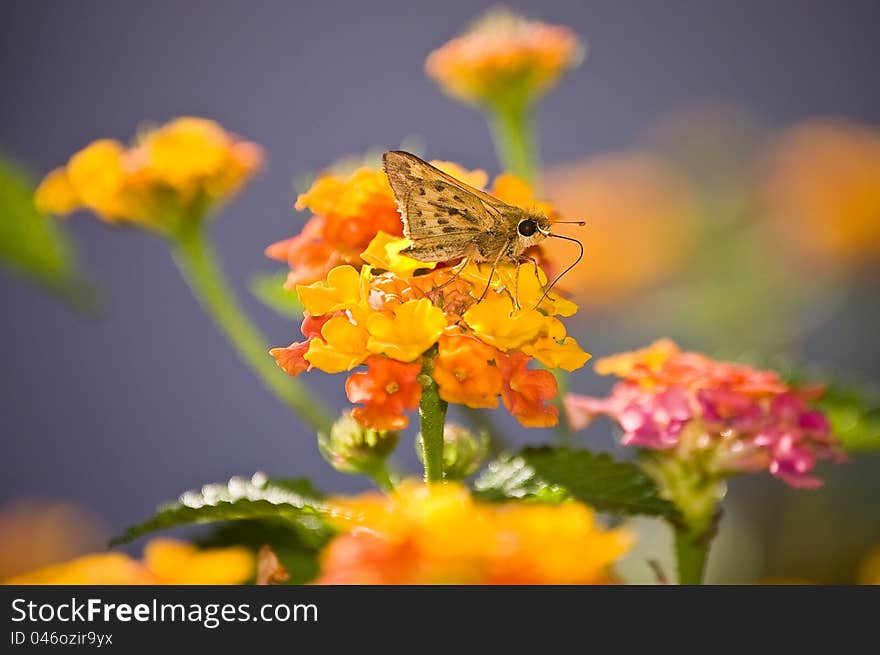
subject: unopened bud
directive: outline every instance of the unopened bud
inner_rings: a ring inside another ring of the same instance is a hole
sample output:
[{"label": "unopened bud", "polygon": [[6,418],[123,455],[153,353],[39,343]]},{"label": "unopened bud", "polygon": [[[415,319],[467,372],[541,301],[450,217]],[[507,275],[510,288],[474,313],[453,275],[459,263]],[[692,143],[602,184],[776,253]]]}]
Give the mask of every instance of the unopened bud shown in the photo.
[{"label": "unopened bud", "polygon": [[346,412],[335,422],[328,433],[322,431],[318,436],[319,450],[324,457],[335,469],[345,473],[358,473],[371,474],[383,465],[385,460],[394,450],[398,441],[398,432],[375,430],[360,425],[352,416],[350,412]]},{"label": "unopened bud", "polygon": [[[444,478],[450,480],[462,479],[471,475],[478,470],[488,454],[489,446],[488,434],[482,433],[475,435],[466,427],[453,423],[447,423],[444,428],[444,439],[443,456]],[[423,456],[422,440],[420,433],[415,444],[420,460]]]}]

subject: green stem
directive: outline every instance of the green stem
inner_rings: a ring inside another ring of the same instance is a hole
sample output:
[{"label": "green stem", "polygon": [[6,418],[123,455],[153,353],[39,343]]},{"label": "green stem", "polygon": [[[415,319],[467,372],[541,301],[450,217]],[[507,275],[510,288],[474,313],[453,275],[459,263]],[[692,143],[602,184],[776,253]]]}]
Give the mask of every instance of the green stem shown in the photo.
[{"label": "green stem", "polygon": [[677,563],[679,585],[698,585],[703,584],[703,578],[709,550],[709,540],[695,534],[684,528],[675,528],[675,551]]},{"label": "green stem", "polygon": [[332,422],[329,413],[301,382],[287,376],[275,364],[267,352],[267,341],[246,315],[232,293],[210,244],[205,237],[201,220],[186,221],[172,236],[173,255],[183,275],[188,282],[194,294],[233,344],[242,360],[247,364],[268,389],[274,393],[280,400],[294,409],[315,430],[328,429]]},{"label": "green stem", "polygon": [[565,409],[564,398],[568,391],[568,384],[569,376],[567,372],[561,369],[548,369],[553,375],[557,385],[557,395],[553,402],[557,408],[559,413],[559,419],[555,429],[556,434],[560,441],[564,445],[572,445],[574,440],[574,432],[568,419],[567,413]]},{"label": "green stem", "polygon": [[532,119],[530,107],[527,103],[517,102],[515,103],[500,103],[489,108],[489,121],[499,161],[504,169],[514,173],[530,183],[534,183],[538,160],[536,144],[532,128]]},{"label": "green stem", "polygon": [[379,489],[385,492],[389,492],[394,490],[395,486],[387,467],[384,463],[368,473],[369,477]]},{"label": "green stem", "polygon": [[442,482],[443,476],[444,427],[447,408],[447,403],[440,398],[438,386],[433,378],[433,355],[426,356],[421,376],[422,391],[419,409],[421,428],[425,481],[429,483]]}]

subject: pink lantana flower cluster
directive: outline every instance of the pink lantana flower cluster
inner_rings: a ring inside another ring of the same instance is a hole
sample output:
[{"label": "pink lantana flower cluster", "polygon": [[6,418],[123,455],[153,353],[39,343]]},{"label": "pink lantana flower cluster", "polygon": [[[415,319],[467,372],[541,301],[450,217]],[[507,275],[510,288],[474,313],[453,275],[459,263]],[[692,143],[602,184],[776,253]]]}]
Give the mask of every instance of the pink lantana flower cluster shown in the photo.
[{"label": "pink lantana flower cluster", "polygon": [[842,458],[825,413],[810,405],[823,394],[820,388],[795,388],[785,383],[775,372],[758,370],[741,364],[717,361],[699,353],[682,351],[670,340],[661,340],[642,350],[600,359],[594,367],[599,374],[621,377],[607,398],[597,398],[568,394],[565,403],[571,424],[578,429],[586,427],[596,415],[607,415],[623,429],[622,444],[666,453],[680,460],[698,461],[706,473],[723,477],[736,473],[766,470],[794,487],[811,488],[821,486],[821,480],[811,474],[819,460]]}]

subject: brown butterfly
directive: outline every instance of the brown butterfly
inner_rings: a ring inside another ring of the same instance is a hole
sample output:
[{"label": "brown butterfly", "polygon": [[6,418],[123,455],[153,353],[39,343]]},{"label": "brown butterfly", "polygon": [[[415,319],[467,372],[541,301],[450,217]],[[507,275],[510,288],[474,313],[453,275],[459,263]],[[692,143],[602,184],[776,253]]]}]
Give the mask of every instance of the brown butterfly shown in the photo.
[{"label": "brown butterfly", "polygon": [[578,240],[550,233],[551,220],[539,212],[525,210],[508,204],[447,174],[412,154],[402,151],[390,151],[383,154],[384,166],[404,224],[404,235],[413,242],[403,253],[417,260],[425,262],[447,262],[461,260],[456,273],[469,263],[492,262],[489,284],[480,299],[486,295],[496,266],[503,261],[510,261],[519,265],[525,261],[537,262],[525,251],[550,236],[575,241],[582,248],[578,259],[548,286],[545,295],[562,276],[579,262],[583,254],[583,247]]}]

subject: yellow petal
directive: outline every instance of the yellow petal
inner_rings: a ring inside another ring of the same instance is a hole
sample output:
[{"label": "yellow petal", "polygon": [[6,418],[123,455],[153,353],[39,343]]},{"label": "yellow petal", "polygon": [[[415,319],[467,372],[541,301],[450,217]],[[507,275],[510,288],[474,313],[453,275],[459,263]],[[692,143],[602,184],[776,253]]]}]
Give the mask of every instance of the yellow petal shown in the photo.
[{"label": "yellow petal", "polygon": [[468,309],[463,316],[464,320],[482,341],[505,351],[516,349],[539,336],[546,327],[546,317],[538,311],[526,308],[514,312],[512,301],[506,294],[491,294],[484,300]]},{"label": "yellow petal", "polygon": [[380,231],[372,240],[366,250],[361,254],[361,258],[366,262],[380,269],[392,272],[401,277],[411,276],[417,269],[433,269],[437,263],[427,263],[416,260],[400,253],[412,243],[409,239],[395,237]]},{"label": "yellow petal", "polygon": [[378,313],[371,315],[366,325],[370,335],[367,347],[373,353],[382,354],[402,362],[410,362],[416,359],[436,342],[446,326],[446,319],[442,310],[434,305],[426,298],[408,301],[394,308],[393,313]]},{"label": "yellow petal", "polygon": [[322,339],[313,339],[310,343],[309,348],[304,357],[311,365],[327,373],[333,374],[353,369],[365,360],[368,355],[367,348],[367,332],[363,327],[352,324],[344,315],[331,318],[321,329]]},{"label": "yellow petal", "polygon": [[71,185],[82,204],[105,218],[115,218],[128,217],[129,210],[122,196],[125,179],[123,164],[124,147],[118,141],[107,139],[103,139],[94,142],[74,155],[69,161],[67,169],[68,178]]},{"label": "yellow petal", "polygon": [[63,215],[75,211],[80,205],[80,200],[69,178],[66,168],[61,167],[52,171],[45,177],[36,190],[35,195],[35,205],[39,211],[57,215]]},{"label": "yellow petal", "polygon": [[570,372],[580,368],[591,358],[590,354],[582,350],[576,340],[571,337],[566,337],[561,343],[550,337],[543,337],[530,344],[522,345],[522,351],[536,359],[549,368],[560,368]]},{"label": "yellow petal", "polygon": [[349,265],[334,267],[328,274],[326,282],[319,281],[309,285],[297,285],[296,290],[300,300],[307,311],[314,316],[319,316],[351,307],[360,303],[363,299],[361,274],[353,267]]},{"label": "yellow petal", "polygon": [[144,549],[144,562],[147,568],[165,584],[240,584],[252,576],[254,569],[254,555],[242,547],[217,548],[201,550],[191,544],[171,539],[164,538],[151,541]]},{"label": "yellow petal", "polygon": [[514,263],[507,262],[497,265],[493,275],[491,266],[470,264],[462,270],[460,277],[474,285],[475,294],[481,293],[489,281],[490,273],[492,277],[492,289],[502,290],[516,297],[521,308],[538,309],[549,315],[571,316],[577,312],[578,308],[576,304],[552,292],[544,296],[548,281],[544,270],[530,262],[526,262],[518,266]]},{"label": "yellow petal", "polygon": [[181,117],[170,122],[145,136],[141,143],[147,158],[151,174],[157,179],[181,192],[191,193],[197,190],[196,185],[211,177],[219,176],[228,163],[227,159],[230,155],[230,139],[220,125],[211,120],[191,117]]}]

